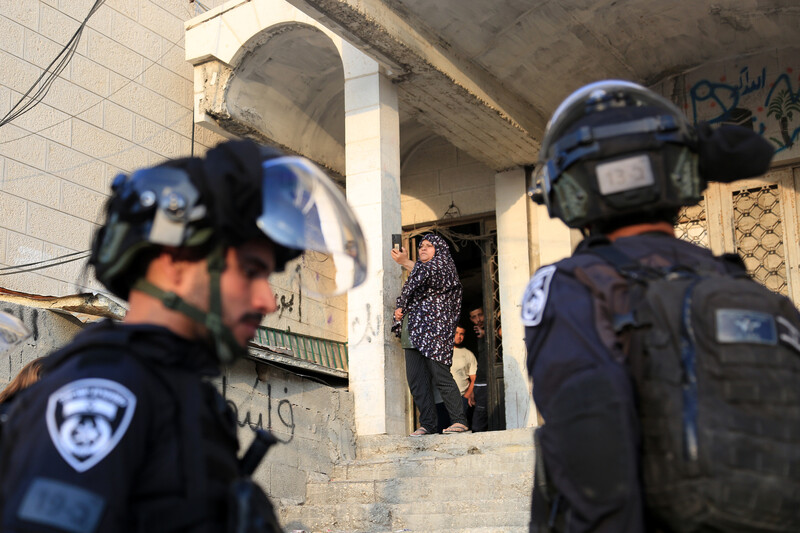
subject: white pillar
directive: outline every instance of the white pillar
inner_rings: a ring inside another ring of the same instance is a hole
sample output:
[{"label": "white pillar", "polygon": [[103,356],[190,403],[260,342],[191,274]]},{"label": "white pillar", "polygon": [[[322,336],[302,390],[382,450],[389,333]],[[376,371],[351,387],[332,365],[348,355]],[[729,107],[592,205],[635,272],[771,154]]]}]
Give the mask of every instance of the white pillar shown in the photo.
[{"label": "white pillar", "polygon": [[354,397],[356,430],[358,435],[381,434],[400,434],[406,431],[405,410],[406,383],[402,350],[390,330],[395,301],[401,289],[400,267],[390,257],[391,233],[401,233],[399,123],[397,90],[390,80],[381,74],[379,64],[349,44],[343,43],[342,53],[345,75],[345,120],[346,180],[347,196],[364,229],[368,252],[369,276],[363,286],[350,292],[348,302],[349,380]]},{"label": "white pillar", "polygon": [[560,219],[550,218],[546,206],[534,204],[533,212],[535,219],[532,224],[534,241],[538,244],[538,263],[535,267],[545,266],[571,256],[574,246],[581,238],[579,234],[569,228]]},{"label": "white pillar", "polygon": [[518,168],[496,174],[495,181],[498,258],[499,293],[502,312],[501,322],[503,337],[503,362],[505,393],[506,423],[507,429],[536,426],[537,422],[535,407],[531,396],[526,367],[526,351],[524,341],[524,330],[520,318],[523,293],[530,276],[530,268],[528,248],[528,212],[525,174],[524,169]]}]

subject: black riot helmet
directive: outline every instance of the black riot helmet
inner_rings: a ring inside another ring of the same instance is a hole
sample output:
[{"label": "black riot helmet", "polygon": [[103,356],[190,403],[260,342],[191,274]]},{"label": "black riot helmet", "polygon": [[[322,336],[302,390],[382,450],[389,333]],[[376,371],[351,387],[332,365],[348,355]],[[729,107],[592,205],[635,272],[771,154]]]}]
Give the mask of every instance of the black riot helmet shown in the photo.
[{"label": "black riot helmet", "polygon": [[[325,275],[303,276],[300,281],[312,282],[304,287],[309,292],[324,295],[338,294],[362,283],[366,277],[366,247],[360,226],[340,190],[317,166],[302,157],[288,156],[277,150],[247,140],[224,142],[208,152],[205,158],[181,158],[115,178],[106,208],[107,220],[95,236],[90,259],[99,281],[117,296],[127,299],[130,289],[140,290],[158,298],[167,306],[207,326],[215,341],[218,359],[226,363],[242,353],[231,332],[223,326],[219,278],[225,267],[225,250],[255,239],[270,239],[274,245],[277,272],[283,270],[287,262],[305,252],[312,252],[325,270]],[[211,281],[209,311],[201,311],[171,293],[167,293],[144,279],[146,266],[164,247],[177,248],[198,259],[207,258]]]},{"label": "black riot helmet", "polygon": [[556,110],[546,128],[535,173],[534,185],[529,193],[534,201],[546,206],[551,217],[560,219],[571,228],[608,229],[638,222],[671,219],[682,206],[695,205],[700,199],[708,181],[730,182],[763,174],[768,168],[775,149],[753,130],[727,124],[713,129],[707,124],[691,125],[681,111],[667,99],[637,84],[619,80],[606,80],[587,85],[572,93]]}]

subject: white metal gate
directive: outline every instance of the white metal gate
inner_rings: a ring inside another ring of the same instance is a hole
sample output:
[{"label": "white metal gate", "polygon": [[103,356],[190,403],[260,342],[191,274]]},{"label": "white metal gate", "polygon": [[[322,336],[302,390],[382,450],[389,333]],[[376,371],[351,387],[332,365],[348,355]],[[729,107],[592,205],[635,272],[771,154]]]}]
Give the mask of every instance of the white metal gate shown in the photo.
[{"label": "white metal gate", "polygon": [[764,177],[727,184],[713,183],[706,189],[704,200],[698,205],[682,210],[676,228],[676,233],[680,238],[710,248],[714,254],[728,253],[739,253],[752,277],[771,290],[789,296],[797,307],[800,302],[800,219],[798,212],[798,199],[800,188],[800,166],[789,166],[773,170]]}]

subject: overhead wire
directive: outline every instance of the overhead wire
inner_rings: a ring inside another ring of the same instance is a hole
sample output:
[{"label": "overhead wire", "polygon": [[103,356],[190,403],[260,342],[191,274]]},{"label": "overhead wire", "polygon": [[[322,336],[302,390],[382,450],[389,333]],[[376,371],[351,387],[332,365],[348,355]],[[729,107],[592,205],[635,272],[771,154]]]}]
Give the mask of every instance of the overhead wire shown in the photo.
[{"label": "overhead wire", "polygon": [[[46,130],[50,129],[71,119],[78,118],[82,114],[103,102],[108,100],[113,96],[118,93],[132,83],[135,79],[139,78],[155,65],[183,41],[183,37],[177,41],[171,43],[170,47],[157,59],[153,61],[137,75],[128,80],[107,96],[101,98],[96,102],[76,113],[72,114],[67,114],[66,118],[51,124],[45,127],[5,141],[0,141],[0,145],[14,142],[33,135],[36,135]],[[174,123],[176,123],[183,117],[178,117]],[[107,156],[117,155],[123,151]],[[102,161],[105,159],[96,159]]]},{"label": "overhead wire", "polygon": [[[12,121],[31,110],[42,101],[49,91],[53,83],[69,63],[74,55],[82,33],[91,17],[106,0],[96,0],[88,14],[72,37],[23,96],[11,108],[0,121],[0,127]],[[35,88],[36,92],[31,96]]]},{"label": "overhead wire", "polygon": [[[82,254],[86,254],[90,252],[90,250],[83,250],[85,251],[74,252],[63,255],[45,260],[28,263],[24,264],[16,265],[5,267],[0,268],[0,271],[4,271],[28,267],[42,264],[57,260]],[[76,258],[73,260],[78,260],[82,258]]]},{"label": "overhead wire", "polygon": [[[34,83],[0,121],[0,126],[7,124],[31,110],[45,98],[54,82],[70,62],[75,53],[82,34],[89,20],[105,2],[105,0],[96,0],[89,12],[72,37]],[[0,276],[10,275],[37,271],[88,258],[91,250],[70,253],[40,261],[0,268]],[[4,141],[0,141],[0,144],[7,144],[41,132],[74,118],[113,96],[149,70],[154,65],[168,54],[176,46],[184,40],[182,38],[175,42],[156,60],[149,65],[138,75],[128,80],[114,91],[97,102],[77,113],[69,115],[64,119],[39,130],[30,132],[18,137]]]},{"label": "overhead wire", "polygon": [[[14,275],[28,272],[32,272],[72,262],[81,260],[89,257],[89,254],[79,257],[75,257],[61,261],[44,265],[35,266],[31,268],[24,268],[20,269],[10,272],[0,272],[0,276]],[[18,268],[19,264],[18,266],[9,268]]]}]

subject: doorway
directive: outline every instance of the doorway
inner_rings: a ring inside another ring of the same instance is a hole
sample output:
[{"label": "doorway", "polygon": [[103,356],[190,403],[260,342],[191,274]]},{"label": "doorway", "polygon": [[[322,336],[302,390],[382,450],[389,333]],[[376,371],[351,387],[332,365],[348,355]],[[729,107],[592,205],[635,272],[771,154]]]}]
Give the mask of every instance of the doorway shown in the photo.
[{"label": "doorway", "polygon": [[468,317],[469,307],[475,308],[480,306],[484,310],[488,360],[487,371],[488,403],[488,430],[502,430],[506,428],[502,349],[502,333],[500,321],[499,282],[497,263],[497,234],[495,217],[492,213],[483,216],[438,221],[428,225],[403,228],[403,241],[411,259],[416,261],[417,246],[423,235],[431,232],[447,240],[463,289],[461,321],[466,323],[468,335],[464,345],[477,355],[477,340]]}]

